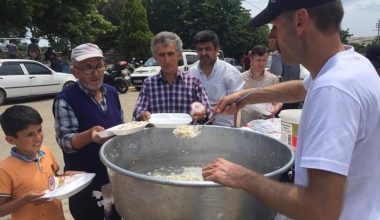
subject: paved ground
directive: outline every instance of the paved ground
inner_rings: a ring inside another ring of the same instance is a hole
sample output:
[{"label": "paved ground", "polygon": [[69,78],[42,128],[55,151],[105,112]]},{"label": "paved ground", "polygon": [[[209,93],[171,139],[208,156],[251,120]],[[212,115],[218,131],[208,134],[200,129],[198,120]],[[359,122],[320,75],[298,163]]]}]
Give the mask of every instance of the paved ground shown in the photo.
[{"label": "paved ground", "polygon": [[[28,100],[21,100],[9,102],[2,106],[0,106],[0,114],[7,108],[13,105],[17,104],[21,104],[31,106],[39,111],[43,119],[43,126],[44,138],[43,145],[50,147],[53,151],[54,155],[56,159],[60,165],[62,172],[63,166],[63,162],[62,153],[59,147],[56,142],[55,138],[54,123],[54,119],[52,113],[52,106],[53,98],[51,97],[43,98]],[[120,98],[126,121],[130,121],[132,117],[132,113],[135,103],[137,99],[138,93],[133,87],[125,94],[121,94]],[[9,155],[10,146],[5,140],[4,134],[1,130],[0,135],[0,159],[2,159]],[[66,220],[71,220],[73,219],[68,209],[67,200],[63,200],[65,214]],[[0,218],[0,220],[11,219],[8,215],[7,217]]]}]

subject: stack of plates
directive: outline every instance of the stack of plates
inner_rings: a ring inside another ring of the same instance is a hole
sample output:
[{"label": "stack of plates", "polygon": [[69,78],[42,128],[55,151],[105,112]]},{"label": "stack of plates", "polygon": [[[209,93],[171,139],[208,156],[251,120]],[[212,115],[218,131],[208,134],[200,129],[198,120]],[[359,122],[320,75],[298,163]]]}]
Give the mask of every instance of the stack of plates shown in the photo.
[{"label": "stack of plates", "polygon": [[189,114],[183,113],[154,113],[156,114],[151,114],[149,121],[149,123],[153,124],[155,127],[162,128],[175,128],[180,125],[185,125],[189,124],[192,120],[192,118]]}]

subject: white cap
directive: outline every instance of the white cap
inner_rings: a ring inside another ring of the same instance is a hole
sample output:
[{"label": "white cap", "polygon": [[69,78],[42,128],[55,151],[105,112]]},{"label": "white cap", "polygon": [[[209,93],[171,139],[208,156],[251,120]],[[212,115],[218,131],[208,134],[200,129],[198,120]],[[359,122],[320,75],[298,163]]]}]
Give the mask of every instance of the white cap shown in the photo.
[{"label": "white cap", "polygon": [[82,44],[76,47],[72,50],[71,57],[72,60],[81,61],[82,61],[86,59],[95,57],[99,57],[103,58],[103,53],[101,49],[95,44],[89,43],[85,43],[87,44]]}]

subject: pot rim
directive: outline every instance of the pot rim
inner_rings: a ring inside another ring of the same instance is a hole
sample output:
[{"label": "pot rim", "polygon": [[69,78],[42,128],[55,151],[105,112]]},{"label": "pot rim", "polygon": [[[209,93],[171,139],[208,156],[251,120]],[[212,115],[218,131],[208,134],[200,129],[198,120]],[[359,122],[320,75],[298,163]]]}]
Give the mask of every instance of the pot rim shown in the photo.
[{"label": "pot rim", "polygon": [[[174,180],[164,179],[147,175],[134,172],[122,168],[113,164],[104,156],[105,154],[104,152],[108,142],[112,141],[113,137],[103,144],[99,152],[99,155],[102,162],[107,168],[115,171],[124,175],[135,178],[141,180],[166,185],[172,185],[190,187],[226,187],[222,185],[217,183],[211,181],[196,181]],[[271,177],[283,173],[290,168],[290,167],[294,162],[295,157],[294,152],[289,146],[284,144],[289,150],[291,154],[291,158],[285,165],[280,168],[268,173],[264,174],[265,177]],[[255,133],[266,136],[265,134],[258,133],[253,131],[244,130],[246,131]],[[281,143],[281,142],[272,138],[272,139]]]}]

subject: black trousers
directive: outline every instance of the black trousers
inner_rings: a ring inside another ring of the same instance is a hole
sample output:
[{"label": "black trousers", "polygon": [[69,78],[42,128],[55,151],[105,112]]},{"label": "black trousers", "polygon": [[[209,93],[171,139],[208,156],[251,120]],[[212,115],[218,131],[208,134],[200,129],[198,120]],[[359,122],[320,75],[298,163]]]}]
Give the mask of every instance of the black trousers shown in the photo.
[{"label": "black trousers", "polygon": [[[69,198],[69,206],[71,214],[75,220],[105,220],[104,211],[104,206],[100,207],[96,204],[98,200],[94,197],[92,197],[92,192],[94,187],[91,183],[90,185],[78,193],[73,196]],[[113,220],[121,220],[121,218],[117,212],[114,205],[112,208],[112,215],[106,219]]]}]

